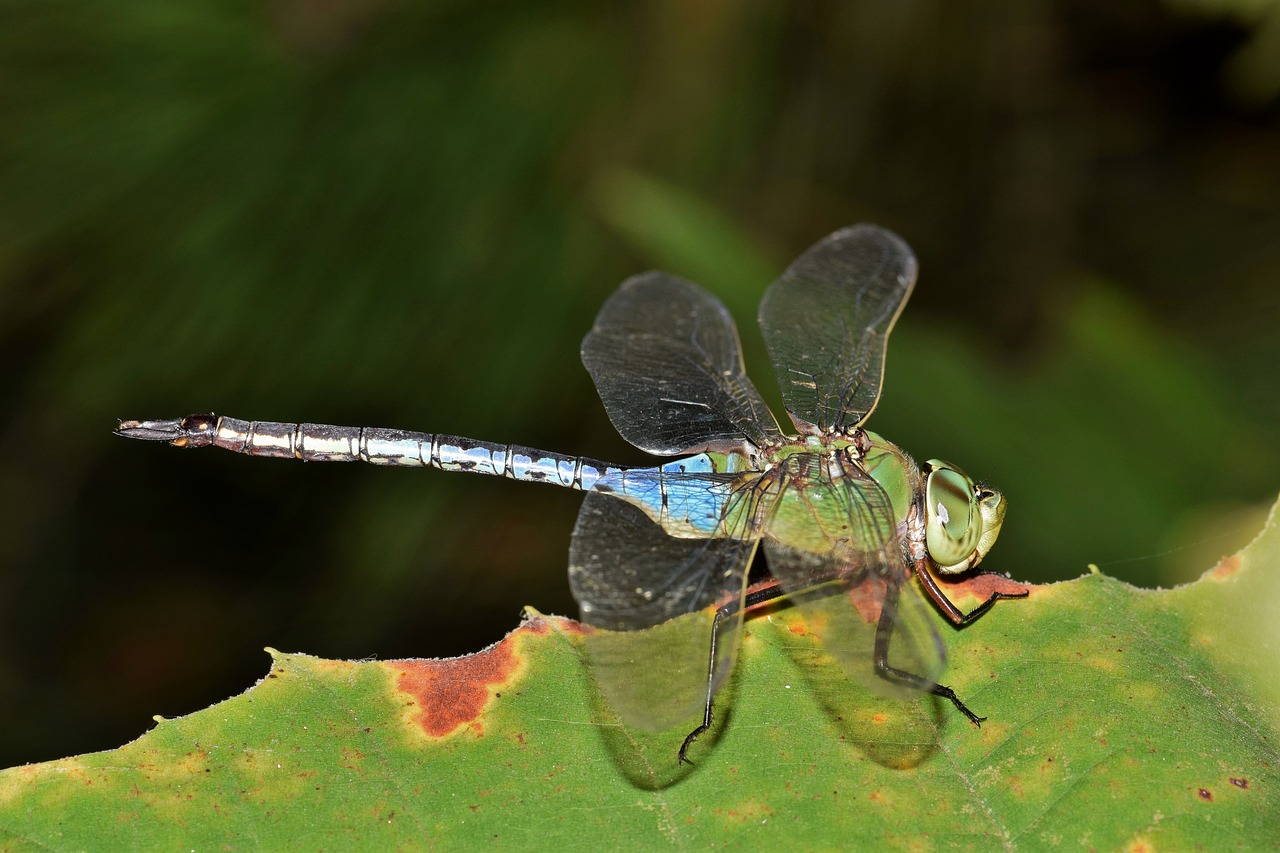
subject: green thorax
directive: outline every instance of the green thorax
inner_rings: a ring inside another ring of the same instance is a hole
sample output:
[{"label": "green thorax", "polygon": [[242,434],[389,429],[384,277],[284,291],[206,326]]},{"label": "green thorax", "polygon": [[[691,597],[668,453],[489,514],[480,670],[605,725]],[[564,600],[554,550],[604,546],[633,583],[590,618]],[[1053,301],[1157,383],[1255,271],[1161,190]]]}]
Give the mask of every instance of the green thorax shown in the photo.
[{"label": "green thorax", "polygon": [[810,436],[780,445],[754,456],[741,451],[703,453],[660,466],[664,473],[710,472],[734,475],[717,494],[672,503],[669,490],[665,503],[655,500],[655,494],[624,486],[617,490],[667,530],[668,534],[681,537],[716,536],[746,537],[763,532],[787,546],[820,555],[847,549],[858,551],[884,546],[906,519],[920,487],[920,472],[913,460],[897,446],[870,432],[854,437]]},{"label": "green thorax", "polygon": [[[919,488],[919,470],[909,456],[894,445],[872,432],[853,438],[808,437],[772,451],[765,467],[775,473],[781,487],[767,532],[784,545],[803,551],[821,555],[843,552],[862,552],[887,546],[905,520]],[[889,513],[883,504],[887,496]]]}]

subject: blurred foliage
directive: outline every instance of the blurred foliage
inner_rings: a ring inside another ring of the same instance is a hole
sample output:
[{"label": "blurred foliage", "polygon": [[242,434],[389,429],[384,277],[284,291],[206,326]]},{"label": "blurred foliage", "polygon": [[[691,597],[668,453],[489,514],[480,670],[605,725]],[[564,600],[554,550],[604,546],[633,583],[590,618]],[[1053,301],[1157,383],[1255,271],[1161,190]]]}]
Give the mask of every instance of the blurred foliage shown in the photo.
[{"label": "blurred foliage", "polygon": [[1280,296],[1280,16],[1275,3],[1183,2],[751,4],[410,4],[379,0],[98,4],[77,0],[0,0],[0,544],[0,765],[106,748],[144,730],[151,716],[199,709],[250,684],[264,644],[336,658],[462,654],[500,638],[524,604],[573,613],[563,569],[578,496],[509,483],[357,466],[304,466],[127,444],[108,435],[116,417],[167,417],[207,409],[250,418],[384,425],[501,439],[635,463],[644,458],[614,434],[577,359],[577,346],[603,299],[627,275],[658,266],[706,283],[738,317],[751,371],[771,403],[778,399],[752,317],[769,278],[806,246],[843,224],[871,220],[897,229],[919,254],[923,278],[890,346],[888,386],[873,426],[920,457],[946,457],[1007,491],[1012,509],[991,564],[1028,580],[1076,576],[1089,562],[1142,585],[1180,583],[1206,566],[1187,555],[1232,553],[1257,524],[1248,514],[1276,493]]}]

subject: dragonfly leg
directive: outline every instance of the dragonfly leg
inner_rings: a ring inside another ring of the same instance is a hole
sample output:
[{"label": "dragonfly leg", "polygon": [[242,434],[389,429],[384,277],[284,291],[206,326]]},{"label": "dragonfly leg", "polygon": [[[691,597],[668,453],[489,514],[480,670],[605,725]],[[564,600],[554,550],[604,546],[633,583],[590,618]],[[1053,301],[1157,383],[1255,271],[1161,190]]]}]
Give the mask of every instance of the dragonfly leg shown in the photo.
[{"label": "dragonfly leg", "polygon": [[711,727],[713,717],[713,707],[714,679],[718,634],[725,608],[721,608],[717,613],[712,626],[709,657],[706,698],[702,723],[690,732],[685,738],[678,752],[678,764],[694,764],[691,760],[687,758],[687,752],[697,738]]},{"label": "dragonfly leg", "polygon": [[[969,613],[964,613],[949,599],[939,586],[927,564],[927,558],[922,558],[915,563],[915,572],[927,594],[947,618],[957,627],[963,627],[975,621],[983,615],[999,600],[1026,598],[1030,592],[1010,593],[994,590],[988,598]],[[981,572],[977,575],[993,575],[998,574],[991,572]]]},{"label": "dragonfly leg", "polygon": [[[874,649],[874,665],[878,675],[888,680],[906,684],[948,700],[973,723],[978,726],[987,718],[978,716],[965,705],[950,687],[934,683],[923,677],[891,666],[888,659],[890,642],[896,620],[896,607],[899,593],[896,585],[889,584],[876,630]],[[983,607],[989,607],[992,601],[988,601]]]},{"label": "dragonfly leg", "polygon": [[734,602],[723,606],[718,609],[713,623],[709,648],[706,698],[703,722],[686,736],[678,752],[678,759],[681,764],[694,764],[687,756],[687,752],[697,738],[711,727],[713,716],[713,705],[718,637],[721,625],[741,608],[748,609],[765,602],[779,598],[785,594],[780,586],[775,582],[761,588],[749,592],[741,604]]}]

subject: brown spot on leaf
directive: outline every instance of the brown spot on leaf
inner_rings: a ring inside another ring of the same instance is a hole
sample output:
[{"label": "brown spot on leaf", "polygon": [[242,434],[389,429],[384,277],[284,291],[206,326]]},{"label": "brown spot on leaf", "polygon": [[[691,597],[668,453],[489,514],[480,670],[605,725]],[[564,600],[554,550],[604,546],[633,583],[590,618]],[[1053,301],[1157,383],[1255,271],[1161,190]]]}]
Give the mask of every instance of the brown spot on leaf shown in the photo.
[{"label": "brown spot on leaf", "polygon": [[1242,789],[1248,789],[1249,787],[1248,779],[1231,777],[1229,780],[1232,785]]},{"label": "brown spot on leaf", "polygon": [[985,602],[993,594],[998,592],[1008,596],[1024,596],[1034,594],[1036,586],[1016,581],[1002,574],[991,572],[978,572],[971,575],[965,575],[954,579],[944,576],[934,575],[939,585],[949,598],[954,601],[958,598],[968,596]]},{"label": "brown spot on leaf", "polygon": [[498,643],[478,653],[453,659],[388,661],[383,664],[395,673],[397,690],[406,696],[411,718],[429,738],[444,738],[467,726],[478,734],[484,731],[480,717],[500,689],[505,688],[521,667],[520,644],[523,637],[545,634],[550,629],[545,620],[534,617]]},{"label": "brown spot on leaf", "polygon": [[566,619],[560,624],[560,628],[564,633],[576,636],[587,636],[595,633],[597,629],[576,620]]},{"label": "brown spot on leaf", "polygon": [[1198,795],[1203,801],[1211,802],[1213,799],[1212,793],[1207,789],[1201,787],[1198,791]]},{"label": "brown spot on leaf", "polygon": [[849,588],[848,593],[849,600],[857,610],[860,616],[869,624],[875,624],[879,619],[886,592],[886,582],[884,578],[869,574],[862,582]]},{"label": "brown spot on leaf", "polygon": [[1241,559],[1238,554],[1223,558],[1211,571],[1211,577],[1216,580],[1224,580],[1229,578],[1238,573],[1241,567]]},{"label": "brown spot on leaf", "polygon": [[341,766],[346,769],[359,772],[362,768],[362,763],[365,757],[365,753],[352,747],[342,747],[340,751],[340,758]]},{"label": "brown spot on leaf", "polygon": [[714,809],[712,813],[737,823],[757,823],[770,817],[775,813],[767,806],[754,801],[746,801],[736,808]]}]

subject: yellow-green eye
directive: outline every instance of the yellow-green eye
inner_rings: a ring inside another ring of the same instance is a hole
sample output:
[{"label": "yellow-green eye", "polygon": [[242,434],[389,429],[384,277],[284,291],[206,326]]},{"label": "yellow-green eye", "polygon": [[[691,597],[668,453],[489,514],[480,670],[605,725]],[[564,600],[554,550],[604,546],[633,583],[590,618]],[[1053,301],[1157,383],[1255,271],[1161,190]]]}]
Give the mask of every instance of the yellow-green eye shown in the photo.
[{"label": "yellow-green eye", "polygon": [[968,569],[973,563],[984,528],[983,519],[979,509],[975,484],[963,471],[941,460],[929,460],[923,468],[927,476],[925,486],[926,518],[926,547],[941,572],[959,572]]}]

